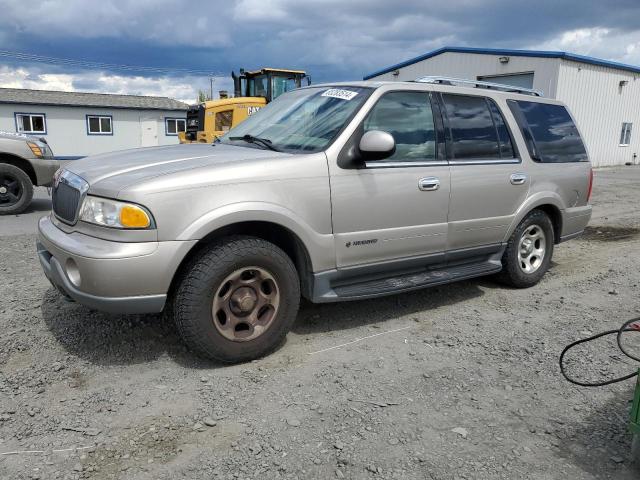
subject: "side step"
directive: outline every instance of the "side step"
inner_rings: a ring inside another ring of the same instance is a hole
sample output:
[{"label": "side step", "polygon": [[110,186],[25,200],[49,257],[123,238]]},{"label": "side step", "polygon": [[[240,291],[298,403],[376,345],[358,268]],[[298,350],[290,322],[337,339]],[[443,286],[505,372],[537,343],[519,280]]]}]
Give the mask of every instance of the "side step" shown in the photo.
[{"label": "side step", "polygon": [[344,300],[359,299],[397,293],[450,283],[462,280],[496,273],[501,270],[501,261],[490,260],[479,263],[468,264],[445,267],[438,269],[420,271],[384,278],[334,286],[333,290],[337,296],[336,300]]}]

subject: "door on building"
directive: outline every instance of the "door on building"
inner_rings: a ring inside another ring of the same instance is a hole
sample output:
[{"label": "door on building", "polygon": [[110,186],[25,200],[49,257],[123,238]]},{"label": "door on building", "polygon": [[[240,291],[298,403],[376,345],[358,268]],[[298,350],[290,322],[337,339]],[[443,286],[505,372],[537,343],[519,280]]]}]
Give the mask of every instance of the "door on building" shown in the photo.
[{"label": "door on building", "polygon": [[365,168],[332,171],[331,186],[332,214],[338,267],[342,268],[370,262],[395,260],[405,257],[435,257],[445,249],[446,243],[450,180],[449,167],[437,148],[439,139],[429,93],[422,91],[392,91],[384,94],[372,108],[362,125],[363,133],[372,130],[381,130],[392,134],[396,142],[396,153],[385,160],[368,162]]},{"label": "door on building", "polygon": [[140,121],[141,135],[141,139],[140,143],[141,147],[158,146],[158,123],[157,119],[153,118],[141,118]]},{"label": "door on building", "polygon": [[528,72],[522,73],[503,75],[487,76],[478,76],[478,80],[490,82],[499,84],[504,85],[509,85],[524,88],[533,88],[534,74],[533,72]]}]

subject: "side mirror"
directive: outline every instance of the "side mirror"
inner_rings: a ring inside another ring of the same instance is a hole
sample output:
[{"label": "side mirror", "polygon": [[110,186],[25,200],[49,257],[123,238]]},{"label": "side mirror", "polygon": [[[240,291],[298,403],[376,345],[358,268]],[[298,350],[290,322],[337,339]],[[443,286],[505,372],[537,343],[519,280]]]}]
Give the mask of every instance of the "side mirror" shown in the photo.
[{"label": "side mirror", "polygon": [[367,132],[360,138],[359,149],[362,155],[365,160],[381,160],[392,156],[395,152],[396,146],[395,141],[392,135],[386,132],[378,130],[372,130]]}]

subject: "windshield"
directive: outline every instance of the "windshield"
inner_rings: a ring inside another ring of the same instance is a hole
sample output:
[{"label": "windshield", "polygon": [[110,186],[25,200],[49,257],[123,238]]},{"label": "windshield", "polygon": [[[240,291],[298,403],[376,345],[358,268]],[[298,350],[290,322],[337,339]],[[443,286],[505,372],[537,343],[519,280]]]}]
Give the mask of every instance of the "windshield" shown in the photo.
[{"label": "windshield", "polygon": [[[372,89],[359,87],[314,87],[296,90],[284,94],[263,108],[220,138],[221,143],[251,146],[255,148],[265,148],[264,142],[268,143],[272,149],[294,153],[310,153],[325,150],[345,124],[363,103],[370,93]],[[246,138],[260,138],[263,144],[253,142],[249,143]]]}]

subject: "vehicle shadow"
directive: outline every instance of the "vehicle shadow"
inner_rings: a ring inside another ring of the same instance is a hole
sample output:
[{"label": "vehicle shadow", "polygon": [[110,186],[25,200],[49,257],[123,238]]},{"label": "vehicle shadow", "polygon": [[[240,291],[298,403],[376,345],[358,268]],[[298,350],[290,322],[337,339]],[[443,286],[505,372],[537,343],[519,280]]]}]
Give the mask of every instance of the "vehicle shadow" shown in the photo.
[{"label": "vehicle shadow", "polygon": [[46,212],[51,211],[52,207],[52,203],[51,198],[47,197],[41,198],[43,197],[35,197],[35,195],[30,204],[20,215],[25,215],[25,214],[41,212]]},{"label": "vehicle shadow", "polygon": [[[558,448],[553,450],[555,455],[575,465],[596,478],[636,479],[640,478],[640,465],[632,463],[631,442],[632,437],[629,431],[629,413],[634,393],[633,383],[629,381],[624,384],[624,388],[617,388],[606,403],[600,404],[589,414],[577,423],[560,424],[554,433],[560,440]],[[588,389],[582,389],[586,398],[589,394]]]},{"label": "vehicle shadow", "polygon": [[345,302],[319,304],[303,301],[297,320],[292,330],[297,334],[304,335],[350,329],[372,324],[378,324],[392,319],[430,310],[445,306],[452,306],[460,302],[482,296],[484,293],[477,280],[466,281],[377,298]]},{"label": "vehicle shadow", "polygon": [[[190,352],[181,340],[173,320],[167,315],[113,315],[95,311],[64,299],[53,287],[44,293],[41,309],[44,322],[60,344],[71,354],[97,365],[121,365],[145,363],[167,356],[185,368],[219,368],[227,365],[204,359]],[[367,325],[384,323],[386,321],[443,306],[454,305],[459,302],[482,296],[483,292],[477,282],[469,281],[368,300],[326,304],[314,304],[303,300],[293,332],[302,335],[319,334],[352,329]],[[286,344],[279,348],[286,350]]]}]

